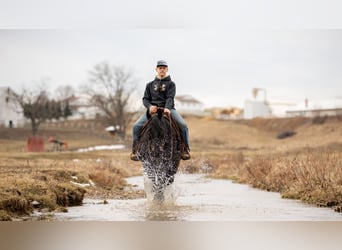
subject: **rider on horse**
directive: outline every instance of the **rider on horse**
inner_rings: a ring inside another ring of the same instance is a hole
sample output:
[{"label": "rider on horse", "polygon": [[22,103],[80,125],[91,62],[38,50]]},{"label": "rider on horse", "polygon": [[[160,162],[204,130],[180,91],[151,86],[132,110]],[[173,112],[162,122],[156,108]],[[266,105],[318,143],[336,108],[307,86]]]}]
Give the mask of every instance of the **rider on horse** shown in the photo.
[{"label": "rider on horse", "polygon": [[[158,60],[156,68],[157,75],[153,81],[148,83],[146,86],[143,98],[143,104],[148,110],[150,114],[155,114],[160,106],[164,108],[164,112],[171,116],[177,123],[180,129],[182,138],[185,144],[186,148],[182,153],[181,157],[184,161],[190,159],[190,151],[188,137],[188,128],[186,123],[179,113],[176,110],[174,106],[174,99],[176,91],[176,86],[168,74],[168,67],[167,63],[163,60]],[[147,120],[147,116],[145,112],[135,123],[133,126],[133,143],[132,152],[130,158],[135,161],[139,160],[135,149],[139,134],[141,129]]]}]

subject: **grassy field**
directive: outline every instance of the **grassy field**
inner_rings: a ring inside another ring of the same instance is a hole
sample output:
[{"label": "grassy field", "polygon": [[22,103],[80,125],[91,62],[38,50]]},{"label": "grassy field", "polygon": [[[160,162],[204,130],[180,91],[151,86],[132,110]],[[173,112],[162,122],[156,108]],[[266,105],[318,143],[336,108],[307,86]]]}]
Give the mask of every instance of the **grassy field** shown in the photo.
[{"label": "grassy field", "polygon": [[[342,121],[337,117],[321,120],[305,118],[270,119],[256,119],[245,121],[220,121],[210,118],[186,117],[189,127],[192,159],[181,163],[180,171],[191,173],[199,172],[204,173],[213,178],[226,178],[267,190],[280,192],[284,198],[293,198],[321,206],[331,206],[337,211],[341,211],[342,201]],[[31,153],[26,151],[26,141],[30,133],[29,129],[12,129],[0,128],[0,220],[30,219],[30,213],[34,210],[46,212],[59,210],[66,211],[68,206],[79,205],[85,197],[94,197],[103,199],[116,198],[128,199],[144,196],[143,191],[138,191],[126,184],[125,177],[141,175],[141,163],[129,161],[131,134],[125,141],[121,141],[105,132],[101,126],[90,128],[55,128],[44,127],[38,132],[45,140],[45,152]],[[110,145],[121,144],[127,145],[124,149],[83,152],[78,152],[77,149],[98,145]],[[60,152],[53,152],[47,140],[50,136],[68,142],[68,148]],[[296,135],[281,140],[276,138],[278,134],[289,130],[295,131]]]}]

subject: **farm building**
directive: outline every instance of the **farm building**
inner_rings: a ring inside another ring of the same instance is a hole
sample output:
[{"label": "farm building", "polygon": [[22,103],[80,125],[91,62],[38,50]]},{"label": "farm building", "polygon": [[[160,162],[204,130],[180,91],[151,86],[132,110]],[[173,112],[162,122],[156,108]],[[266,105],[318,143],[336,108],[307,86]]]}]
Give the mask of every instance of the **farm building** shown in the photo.
[{"label": "farm building", "polygon": [[8,87],[0,87],[0,126],[9,127],[21,127],[25,124],[25,119],[23,115],[22,110],[19,105],[12,97],[11,98],[13,92],[14,93],[12,89]]},{"label": "farm building", "polygon": [[86,120],[90,119],[94,119],[100,116],[104,116],[104,112],[97,107],[90,103],[90,97],[85,95],[79,95],[77,96],[73,96],[68,99],[69,105],[72,112],[72,115],[67,119],[69,120],[73,120],[86,119]]},{"label": "farm building", "polygon": [[307,99],[303,102],[298,104],[292,108],[286,111],[287,116],[292,117],[307,117],[328,116],[337,116],[342,115],[342,99],[336,99],[338,98],[330,100],[314,101],[308,101],[308,99]]},{"label": "farm building", "polygon": [[179,95],[174,98],[175,104],[175,106],[178,112],[184,115],[186,114],[199,115],[203,115],[204,113],[204,104],[193,97],[189,95]]},{"label": "farm building", "polygon": [[268,103],[264,101],[254,100],[246,100],[244,103],[244,118],[247,119],[251,119],[257,117],[270,117],[272,113],[271,110],[271,109]]}]

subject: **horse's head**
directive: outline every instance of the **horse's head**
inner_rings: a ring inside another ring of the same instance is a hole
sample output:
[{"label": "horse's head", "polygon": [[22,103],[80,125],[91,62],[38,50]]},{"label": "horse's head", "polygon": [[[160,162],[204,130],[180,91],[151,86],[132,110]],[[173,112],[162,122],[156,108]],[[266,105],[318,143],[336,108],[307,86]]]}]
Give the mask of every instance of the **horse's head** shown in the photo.
[{"label": "horse's head", "polygon": [[171,130],[172,128],[170,127],[171,123],[170,116],[164,113],[164,109],[162,108],[158,108],[157,113],[154,114],[150,116],[149,121],[149,123],[150,139],[155,140],[153,139],[166,140],[166,137],[170,137]]}]

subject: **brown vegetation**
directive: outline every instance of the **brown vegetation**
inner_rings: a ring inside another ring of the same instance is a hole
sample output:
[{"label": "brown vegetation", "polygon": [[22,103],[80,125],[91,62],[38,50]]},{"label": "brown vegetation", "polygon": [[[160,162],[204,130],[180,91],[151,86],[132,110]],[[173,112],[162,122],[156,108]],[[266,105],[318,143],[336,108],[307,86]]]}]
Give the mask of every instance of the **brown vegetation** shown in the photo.
[{"label": "brown vegetation", "polygon": [[238,182],[247,183],[257,188],[278,192],[285,198],[297,199],[320,206],[334,207],[338,212],[342,204],[342,152],[338,151],[324,149],[322,150],[301,152],[294,155],[285,154],[273,155],[255,155],[251,157],[247,157],[241,153],[232,154],[221,159],[212,158],[212,164],[216,167],[210,176],[217,178],[227,178],[232,179]]},{"label": "brown vegetation", "polygon": [[[0,219],[5,220],[28,217],[33,211],[51,212],[56,210],[67,211],[68,206],[82,205],[84,196],[102,198],[129,198],[143,195],[142,192],[133,192],[126,184],[125,177],[140,173],[139,169],[134,166],[129,166],[124,169],[123,166],[126,161],[122,159],[126,155],[118,156],[119,164],[114,164],[111,160],[112,155],[105,152],[103,154],[87,153],[79,154],[81,159],[76,158],[77,154],[73,154],[74,159],[69,159],[68,153],[51,153],[22,153],[18,159],[10,158],[4,154],[0,154],[1,159],[0,168]],[[67,158],[63,159],[64,154]]]}]

